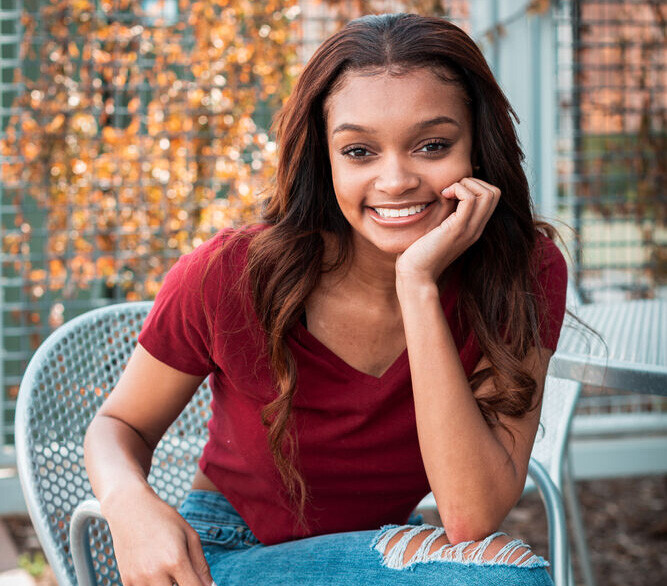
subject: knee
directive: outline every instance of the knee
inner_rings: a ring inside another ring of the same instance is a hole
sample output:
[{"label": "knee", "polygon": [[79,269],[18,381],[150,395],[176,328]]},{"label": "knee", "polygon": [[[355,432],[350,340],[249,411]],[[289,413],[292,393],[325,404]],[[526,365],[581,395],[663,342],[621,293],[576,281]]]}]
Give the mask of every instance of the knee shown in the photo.
[{"label": "knee", "polygon": [[415,526],[408,525],[400,526],[384,526],[372,542],[372,547],[383,555],[383,566],[398,569],[412,568],[417,563],[437,561],[448,561],[471,565],[507,565],[519,567],[544,567],[548,565],[546,561],[532,552],[527,544],[520,540],[511,538],[503,533],[495,533],[480,541],[469,541],[453,545],[449,543],[443,528],[426,525]]}]

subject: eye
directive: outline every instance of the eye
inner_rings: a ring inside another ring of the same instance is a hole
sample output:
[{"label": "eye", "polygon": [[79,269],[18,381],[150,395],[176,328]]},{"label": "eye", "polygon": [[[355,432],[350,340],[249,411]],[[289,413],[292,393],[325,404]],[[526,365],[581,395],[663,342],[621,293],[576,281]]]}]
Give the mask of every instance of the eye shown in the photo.
[{"label": "eye", "polygon": [[452,146],[453,142],[445,140],[440,139],[436,140],[432,140],[422,146],[418,149],[429,154],[434,154],[442,152],[448,150]]},{"label": "eye", "polygon": [[364,158],[369,152],[365,147],[359,146],[350,146],[341,151],[341,154],[352,159],[359,159]]}]

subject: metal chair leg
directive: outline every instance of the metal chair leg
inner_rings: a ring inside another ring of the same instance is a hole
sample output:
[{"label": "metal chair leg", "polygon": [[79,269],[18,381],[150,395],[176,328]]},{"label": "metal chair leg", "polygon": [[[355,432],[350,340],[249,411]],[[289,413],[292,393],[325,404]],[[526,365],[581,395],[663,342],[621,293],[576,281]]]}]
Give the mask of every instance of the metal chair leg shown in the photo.
[{"label": "metal chair leg", "polygon": [[[574,480],[569,449],[567,449],[564,455],[563,478],[563,490],[567,508],[572,524],[574,542],[584,581],[587,586],[596,586],[585,529],[584,527]],[[571,583],[574,586],[573,577]]]},{"label": "metal chair leg", "polygon": [[552,578],[555,586],[568,586],[568,576],[569,556],[565,512],[560,492],[542,465],[532,457],[529,462],[529,473],[534,482],[545,505],[549,537],[549,556],[551,564]]}]

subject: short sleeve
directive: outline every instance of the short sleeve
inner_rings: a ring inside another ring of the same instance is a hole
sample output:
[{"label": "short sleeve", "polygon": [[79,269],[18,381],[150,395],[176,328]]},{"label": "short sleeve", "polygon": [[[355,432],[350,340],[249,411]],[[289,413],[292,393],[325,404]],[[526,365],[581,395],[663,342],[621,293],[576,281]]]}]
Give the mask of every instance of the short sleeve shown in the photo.
[{"label": "short sleeve", "polygon": [[537,288],[539,327],[540,339],[543,346],[554,351],[557,346],[564,317],[566,304],[567,282],[567,266],[564,256],[553,241],[545,236],[540,235],[536,246],[537,278]]},{"label": "short sleeve", "polygon": [[[211,373],[216,367],[212,356],[209,332],[205,310],[205,304],[211,304],[210,288],[206,295],[202,295],[202,284],[206,273],[207,257],[206,253],[212,248],[209,240],[194,251],[181,257],[166,275],[161,288],[139,334],[138,341],[152,356],[174,368],[185,373],[201,376]],[[213,317],[214,307],[206,307],[209,317]]]}]

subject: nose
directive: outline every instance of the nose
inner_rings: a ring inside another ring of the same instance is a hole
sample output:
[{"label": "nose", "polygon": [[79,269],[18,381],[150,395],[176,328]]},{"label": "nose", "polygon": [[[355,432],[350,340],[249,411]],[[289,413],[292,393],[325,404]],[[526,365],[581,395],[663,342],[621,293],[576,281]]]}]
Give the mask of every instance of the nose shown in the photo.
[{"label": "nose", "polygon": [[412,169],[408,163],[397,156],[387,156],[384,161],[374,182],[375,189],[391,197],[398,197],[409,191],[418,187],[420,183],[419,175]]}]

